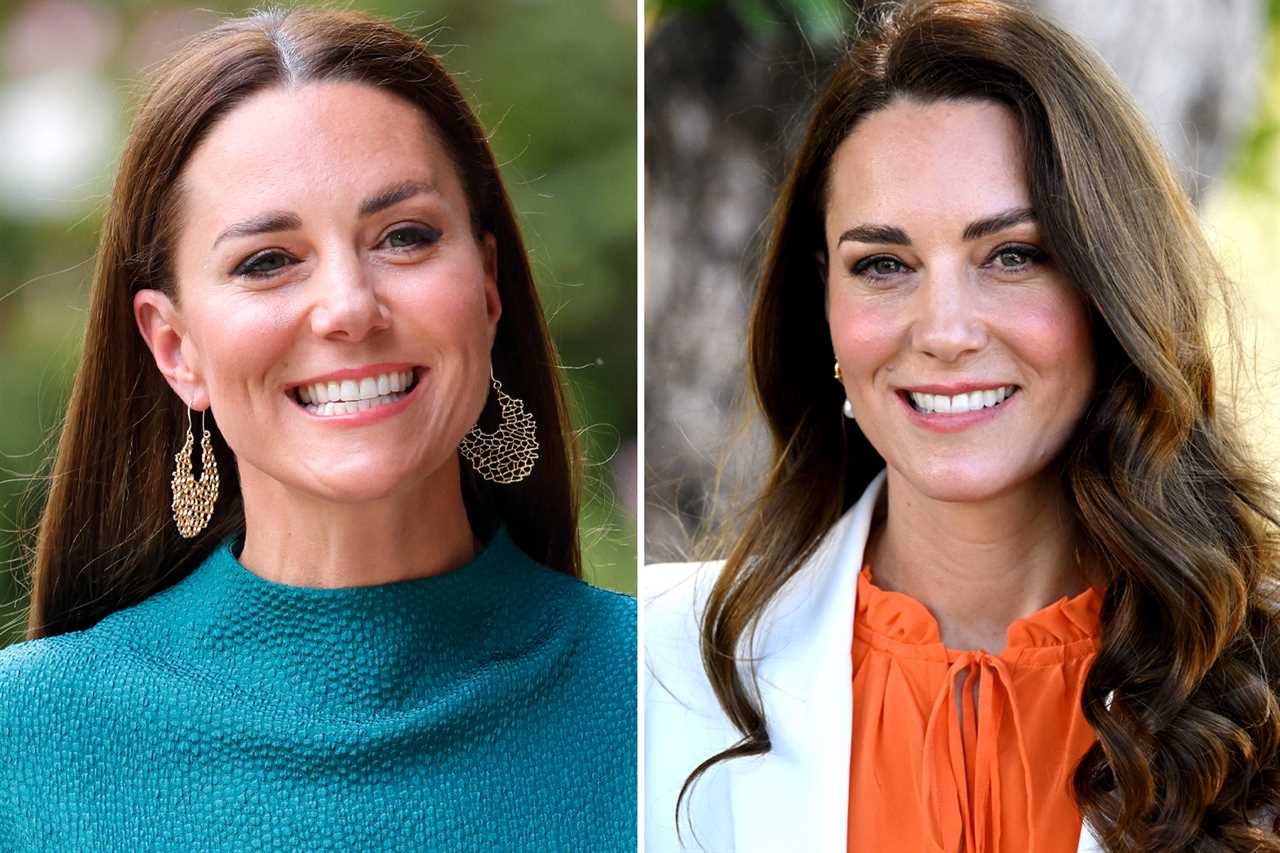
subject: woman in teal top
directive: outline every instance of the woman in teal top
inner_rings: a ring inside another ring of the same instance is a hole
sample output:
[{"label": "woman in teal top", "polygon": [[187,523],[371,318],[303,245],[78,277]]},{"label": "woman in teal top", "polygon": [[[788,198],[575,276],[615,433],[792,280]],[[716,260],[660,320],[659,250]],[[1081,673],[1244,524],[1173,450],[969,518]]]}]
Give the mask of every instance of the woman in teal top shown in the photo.
[{"label": "woman in teal top", "polygon": [[0,850],[630,850],[635,848],[635,602],[582,583],[577,535],[577,467],[554,355],[516,222],[483,131],[442,67],[416,38],[360,14],[299,10],[234,19],[196,39],[163,67],[130,132],[102,235],[84,349],[54,467],[32,572],[28,640],[0,654]]}]

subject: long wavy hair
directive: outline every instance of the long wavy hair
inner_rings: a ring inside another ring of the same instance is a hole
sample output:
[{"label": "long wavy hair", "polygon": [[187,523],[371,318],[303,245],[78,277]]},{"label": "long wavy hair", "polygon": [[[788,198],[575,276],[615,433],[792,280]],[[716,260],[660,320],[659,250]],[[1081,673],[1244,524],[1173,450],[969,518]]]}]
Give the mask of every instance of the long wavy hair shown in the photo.
[{"label": "long wavy hair", "polygon": [[1280,801],[1280,636],[1275,595],[1280,552],[1272,487],[1218,397],[1207,326],[1210,300],[1231,286],[1207,245],[1191,205],[1148,127],[1103,61],[1069,35],[1025,9],[991,0],[928,0],[903,4],[882,14],[844,55],[815,107],[776,206],[749,328],[749,380],[772,437],[772,467],[736,533],[701,620],[701,659],[713,690],[742,739],[695,767],[680,793],[681,803],[702,773],[719,762],[770,751],[769,727],[754,684],[751,651],[762,612],[885,463],[853,421],[839,416],[843,391],[829,376],[834,356],[826,323],[821,264],[830,164],[836,149],[864,117],[895,100],[985,99],[1008,106],[1020,121],[1030,195],[1048,251],[1073,280],[1092,318],[1098,372],[1095,396],[1056,464],[1088,551],[1097,554],[1104,589],[1101,648],[1083,688],[1083,714],[1098,736],[1074,772],[1073,787],[1078,806],[1108,851],[1280,851],[1273,820]]},{"label": "long wavy hair", "polygon": [[[209,419],[223,487],[210,525],[193,540],[180,539],[171,516],[170,470],[188,425],[186,408],[163,380],[135,324],[131,302],[138,290],[154,287],[177,299],[172,258],[180,221],[179,176],[194,151],[221,117],[259,91],[320,81],[356,81],[392,93],[422,111],[437,130],[461,177],[475,234],[493,234],[497,250],[497,285],[504,308],[491,354],[495,376],[536,415],[539,457],[532,474],[520,484],[496,486],[481,481],[462,465],[464,498],[472,523],[484,528],[499,520],[523,550],[542,563],[574,576],[581,574],[577,528],[579,458],[569,425],[558,365],[516,219],[485,134],[459,90],[422,40],[388,23],[356,12],[273,9],[228,21],[197,37],[162,66],[135,118],[120,163],[97,253],[83,351],[53,464],[47,500],[36,532],[27,637],[36,638],[87,628],[109,614],[139,602],[187,575],[224,538],[245,526],[238,479],[229,448]],[[496,403],[491,397],[481,422],[496,418]]]}]

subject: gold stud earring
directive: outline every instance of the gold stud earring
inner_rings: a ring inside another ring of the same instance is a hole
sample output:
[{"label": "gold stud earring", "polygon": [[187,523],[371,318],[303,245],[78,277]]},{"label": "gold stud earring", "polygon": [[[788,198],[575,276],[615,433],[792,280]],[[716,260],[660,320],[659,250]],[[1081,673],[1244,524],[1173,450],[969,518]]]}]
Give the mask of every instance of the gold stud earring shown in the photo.
[{"label": "gold stud earring", "polygon": [[532,414],[525,411],[523,401],[504,392],[501,383],[494,377],[491,365],[491,382],[501,410],[501,421],[493,433],[483,433],[478,422],[460,443],[459,450],[480,476],[489,481],[505,484],[519,482],[531,474],[539,447],[536,435],[536,424]]},{"label": "gold stud earring", "polygon": [[837,358],[834,365],[834,378],[837,380],[842,380],[842,375],[840,365]]},{"label": "gold stud earring", "polygon": [[174,519],[180,534],[183,538],[192,538],[203,530],[210,520],[219,493],[219,477],[210,434],[205,427],[205,414],[202,410],[201,471],[200,480],[195,480],[192,473],[192,455],[194,442],[191,411],[188,407],[188,430],[182,449],[174,456],[176,465],[171,484],[173,493],[172,508]]}]

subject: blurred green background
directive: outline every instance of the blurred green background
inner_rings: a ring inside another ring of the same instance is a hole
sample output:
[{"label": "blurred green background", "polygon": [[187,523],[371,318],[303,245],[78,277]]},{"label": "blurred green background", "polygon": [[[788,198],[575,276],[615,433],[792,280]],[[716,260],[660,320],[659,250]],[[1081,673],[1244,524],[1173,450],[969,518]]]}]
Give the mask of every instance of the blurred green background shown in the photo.
[{"label": "blurred green background", "polygon": [[[636,7],[630,0],[470,2],[446,0],[428,5],[394,0],[361,0],[342,5],[384,16],[429,39],[468,97],[490,136],[517,208],[571,393],[588,463],[582,530],[588,578],[599,585],[634,593],[636,561],[636,61]],[[24,551],[43,496],[38,477],[53,446],[78,352],[97,234],[131,112],[146,87],[147,70],[195,33],[262,3],[31,0],[0,5],[0,361],[0,645],[21,638]]]}]

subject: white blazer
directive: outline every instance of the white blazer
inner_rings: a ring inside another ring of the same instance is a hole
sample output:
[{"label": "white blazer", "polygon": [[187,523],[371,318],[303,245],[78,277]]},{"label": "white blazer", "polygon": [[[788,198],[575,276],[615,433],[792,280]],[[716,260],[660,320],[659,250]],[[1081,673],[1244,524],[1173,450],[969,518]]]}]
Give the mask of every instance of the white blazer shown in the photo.
[{"label": "white blazer", "polygon": [[[722,562],[654,565],[645,568],[641,592],[644,602],[644,848],[651,853],[699,849],[716,853],[777,853],[781,851],[846,851],[852,717],[852,638],[857,578],[875,504],[886,477],[882,471],[857,502],[824,537],[813,555],[781,590],[761,620],[756,643],[758,682],[772,749],[764,755],[718,763],[699,780],[686,798],[689,820],[682,819],[677,841],[674,804],[683,781],[699,762],[738,741],[741,736],[722,712],[701,666],[698,620]],[[1102,853],[1086,823],[1080,832],[1079,853]]]}]

